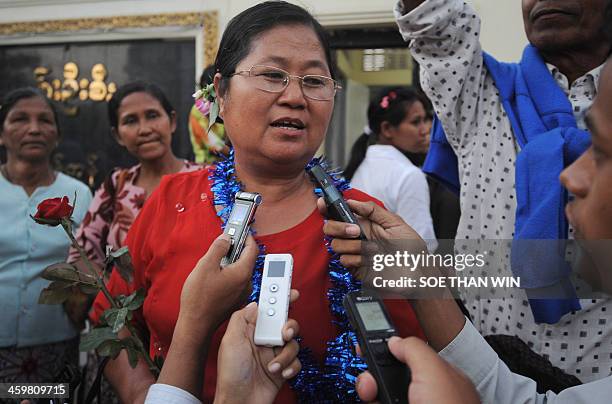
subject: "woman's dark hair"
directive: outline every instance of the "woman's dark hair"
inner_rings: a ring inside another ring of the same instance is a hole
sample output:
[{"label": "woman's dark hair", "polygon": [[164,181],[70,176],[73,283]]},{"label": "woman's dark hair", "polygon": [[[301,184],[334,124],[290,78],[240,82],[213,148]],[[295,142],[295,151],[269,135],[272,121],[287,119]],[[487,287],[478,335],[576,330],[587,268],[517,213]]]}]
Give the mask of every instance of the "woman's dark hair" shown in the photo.
[{"label": "woman's dark hair", "polygon": [[381,128],[382,122],[388,122],[393,126],[397,126],[406,118],[407,110],[415,101],[425,102],[420,95],[410,87],[391,87],[382,90],[376,98],[370,102],[367,112],[368,121],[368,125],[372,133],[370,134],[363,133],[352,146],[349,162],[344,171],[344,176],[350,180],[366,156],[367,148],[371,145],[377,143]]},{"label": "woman's dark hair", "polygon": [[373,133],[377,136],[380,134],[382,122],[388,122],[393,126],[397,126],[403,121],[406,116],[407,110],[415,101],[423,102],[422,97],[410,87],[397,87],[384,89],[379,95],[374,103],[368,111],[368,124]]},{"label": "woman's dark hair", "polygon": [[2,130],[6,117],[12,109],[20,100],[37,97],[42,99],[50,108],[53,114],[59,137],[59,124],[57,112],[53,104],[39,89],[31,87],[22,87],[11,91],[3,97],[0,107],[0,131]]},{"label": "woman's dark hair", "polygon": [[332,78],[336,77],[327,33],[317,20],[306,10],[298,6],[282,1],[268,1],[256,5],[240,13],[229,22],[223,34],[215,62],[216,69],[223,77],[220,84],[219,92],[222,94],[226,92],[228,87],[228,77],[235,72],[236,66],[249,54],[253,41],[262,34],[276,27],[286,25],[304,25],[312,28],[317,36],[324,50],[325,56]]},{"label": "woman's dark hair", "polygon": [[203,71],[200,77],[199,82],[198,84],[200,89],[201,89],[210,84],[213,82],[214,76],[216,71],[215,69],[215,65],[211,64],[206,67]]},{"label": "woman's dark hair", "polygon": [[142,92],[146,93],[158,100],[169,117],[175,109],[171,104],[162,90],[156,85],[152,83],[140,81],[136,81],[120,86],[113,95],[111,99],[108,103],[108,116],[111,127],[116,128],[118,127],[118,110],[124,98],[133,93]]},{"label": "woman's dark hair", "polygon": [[352,146],[349,161],[343,173],[345,178],[350,181],[353,177],[358,168],[364,159],[366,154],[367,148],[369,147],[374,136],[373,134],[362,133]]}]

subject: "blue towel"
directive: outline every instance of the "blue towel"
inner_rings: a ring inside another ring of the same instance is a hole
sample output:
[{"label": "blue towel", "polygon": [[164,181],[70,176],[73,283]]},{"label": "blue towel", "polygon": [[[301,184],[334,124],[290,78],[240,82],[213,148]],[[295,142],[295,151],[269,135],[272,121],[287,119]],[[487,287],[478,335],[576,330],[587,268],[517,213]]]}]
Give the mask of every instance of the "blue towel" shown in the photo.
[{"label": "blue towel", "polygon": [[[567,193],[558,180],[559,173],[584,152],[590,146],[590,134],[577,128],[571,104],[551,75],[535,47],[528,45],[519,64],[501,63],[484,52],[484,62],[499,91],[501,100],[521,149],[516,160],[515,172],[517,203],[512,259],[512,274],[521,277],[521,286],[526,288],[528,296],[538,296],[530,299],[531,308],[536,322],[555,323],[566,313],[581,308],[569,278],[570,269],[564,259],[564,241],[567,237],[568,226],[564,211],[567,200]],[[459,188],[457,159],[438,121],[433,128],[431,149],[423,170],[448,184],[457,192]],[[561,240],[533,242],[529,240]]]},{"label": "blue towel", "polygon": [[448,142],[441,123],[438,118],[434,115],[431,132],[430,141],[430,145],[422,170],[447,187],[452,192],[459,196],[460,186],[458,171],[458,160],[452,148]]}]

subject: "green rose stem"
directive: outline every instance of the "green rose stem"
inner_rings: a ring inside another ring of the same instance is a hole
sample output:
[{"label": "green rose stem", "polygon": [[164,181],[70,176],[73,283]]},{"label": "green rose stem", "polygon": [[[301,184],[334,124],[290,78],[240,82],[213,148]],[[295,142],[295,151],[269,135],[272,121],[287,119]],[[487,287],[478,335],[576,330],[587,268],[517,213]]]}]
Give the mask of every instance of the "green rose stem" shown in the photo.
[{"label": "green rose stem", "polygon": [[[62,217],[61,222],[62,227],[67,234],[72,244],[78,251],[81,258],[85,263],[90,272],[97,275],[95,279],[98,287],[109,301],[113,308],[120,308],[107,288],[103,279],[103,274],[94,267],[86,256],[85,252],[76,240],[72,232],[72,224],[70,220]],[[156,364],[151,359],[147,351],[141,341],[136,330],[130,322],[126,321],[125,326],[135,338],[137,347],[148,366],[150,370],[156,378],[159,376],[160,370]]]}]

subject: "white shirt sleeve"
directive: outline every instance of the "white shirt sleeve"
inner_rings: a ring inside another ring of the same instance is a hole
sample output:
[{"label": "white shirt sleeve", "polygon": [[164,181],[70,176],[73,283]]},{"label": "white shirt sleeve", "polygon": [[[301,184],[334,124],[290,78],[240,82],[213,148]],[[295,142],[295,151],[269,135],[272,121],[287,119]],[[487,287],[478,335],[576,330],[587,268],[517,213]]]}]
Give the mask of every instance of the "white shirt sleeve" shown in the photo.
[{"label": "white shirt sleeve", "polygon": [[438,246],[431,216],[429,188],[425,176],[416,166],[414,170],[400,174],[397,182],[391,184],[389,190],[396,194],[392,196],[395,201],[396,208],[395,212],[421,236],[426,242],[429,251],[434,252]]},{"label": "white shirt sleeve", "polygon": [[516,403],[535,404],[600,404],[609,403],[612,396],[612,376],[597,381],[566,389],[557,395],[550,391],[545,394],[538,394],[536,382],[526,377],[513,373],[497,355],[467,318],[462,330],[448,346],[438,353],[441,357],[465,373],[475,385],[483,404],[512,404]]},{"label": "white shirt sleeve", "polygon": [[[488,73],[484,65],[480,41],[480,19],[471,6],[463,0],[427,0],[406,14],[402,15],[403,9],[402,1],[398,1],[394,13],[401,34],[405,41],[409,41],[410,52],[420,66],[420,79],[423,90],[432,102],[435,111],[441,122],[449,142],[459,156],[469,150],[478,131],[474,129],[486,114],[488,105],[492,100],[487,98],[483,92],[488,86],[486,80]],[[474,107],[471,100],[477,100]]]},{"label": "white shirt sleeve", "polygon": [[156,383],[150,387],[145,400],[145,404],[200,404],[202,402],[188,392],[177,387],[170,385]]}]

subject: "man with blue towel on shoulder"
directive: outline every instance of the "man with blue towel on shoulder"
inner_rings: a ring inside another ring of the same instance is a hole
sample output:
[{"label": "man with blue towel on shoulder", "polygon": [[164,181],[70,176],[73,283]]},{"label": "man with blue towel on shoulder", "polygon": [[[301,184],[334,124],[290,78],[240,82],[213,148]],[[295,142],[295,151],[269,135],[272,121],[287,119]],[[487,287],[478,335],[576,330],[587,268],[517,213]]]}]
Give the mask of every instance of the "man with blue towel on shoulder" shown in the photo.
[{"label": "man with blue towel on shoulder", "polygon": [[[608,376],[611,371],[609,360],[612,356],[612,300],[579,300],[569,279],[570,270],[559,248],[541,252],[537,257],[524,253],[525,240],[561,240],[573,237],[563,212],[568,196],[558,181],[558,175],[590,146],[590,137],[583,118],[597,92],[599,75],[612,47],[605,33],[605,12],[609,0],[522,0],[525,30],[530,43],[518,63],[501,63],[483,51],[479,43],[480,21],[473,8],[462,0],[399,0],[395,8],[395,14],[400,31],[421,68],[421,85],[433,104],[437,117],[432,135],[430,152],[424,170],[441,180],[460,195],[462,213],[456,240],[505,239],[513,241],[512,255],[500,263],[522,279],[527,292],[510,298],[480,300],[466,292],[462,296],[477,328],[483,335],[500,334],[517,335],[535,351],[566,372],[586,382]],[[552,296],[557,298],[537,298],[533,296]]]}]

